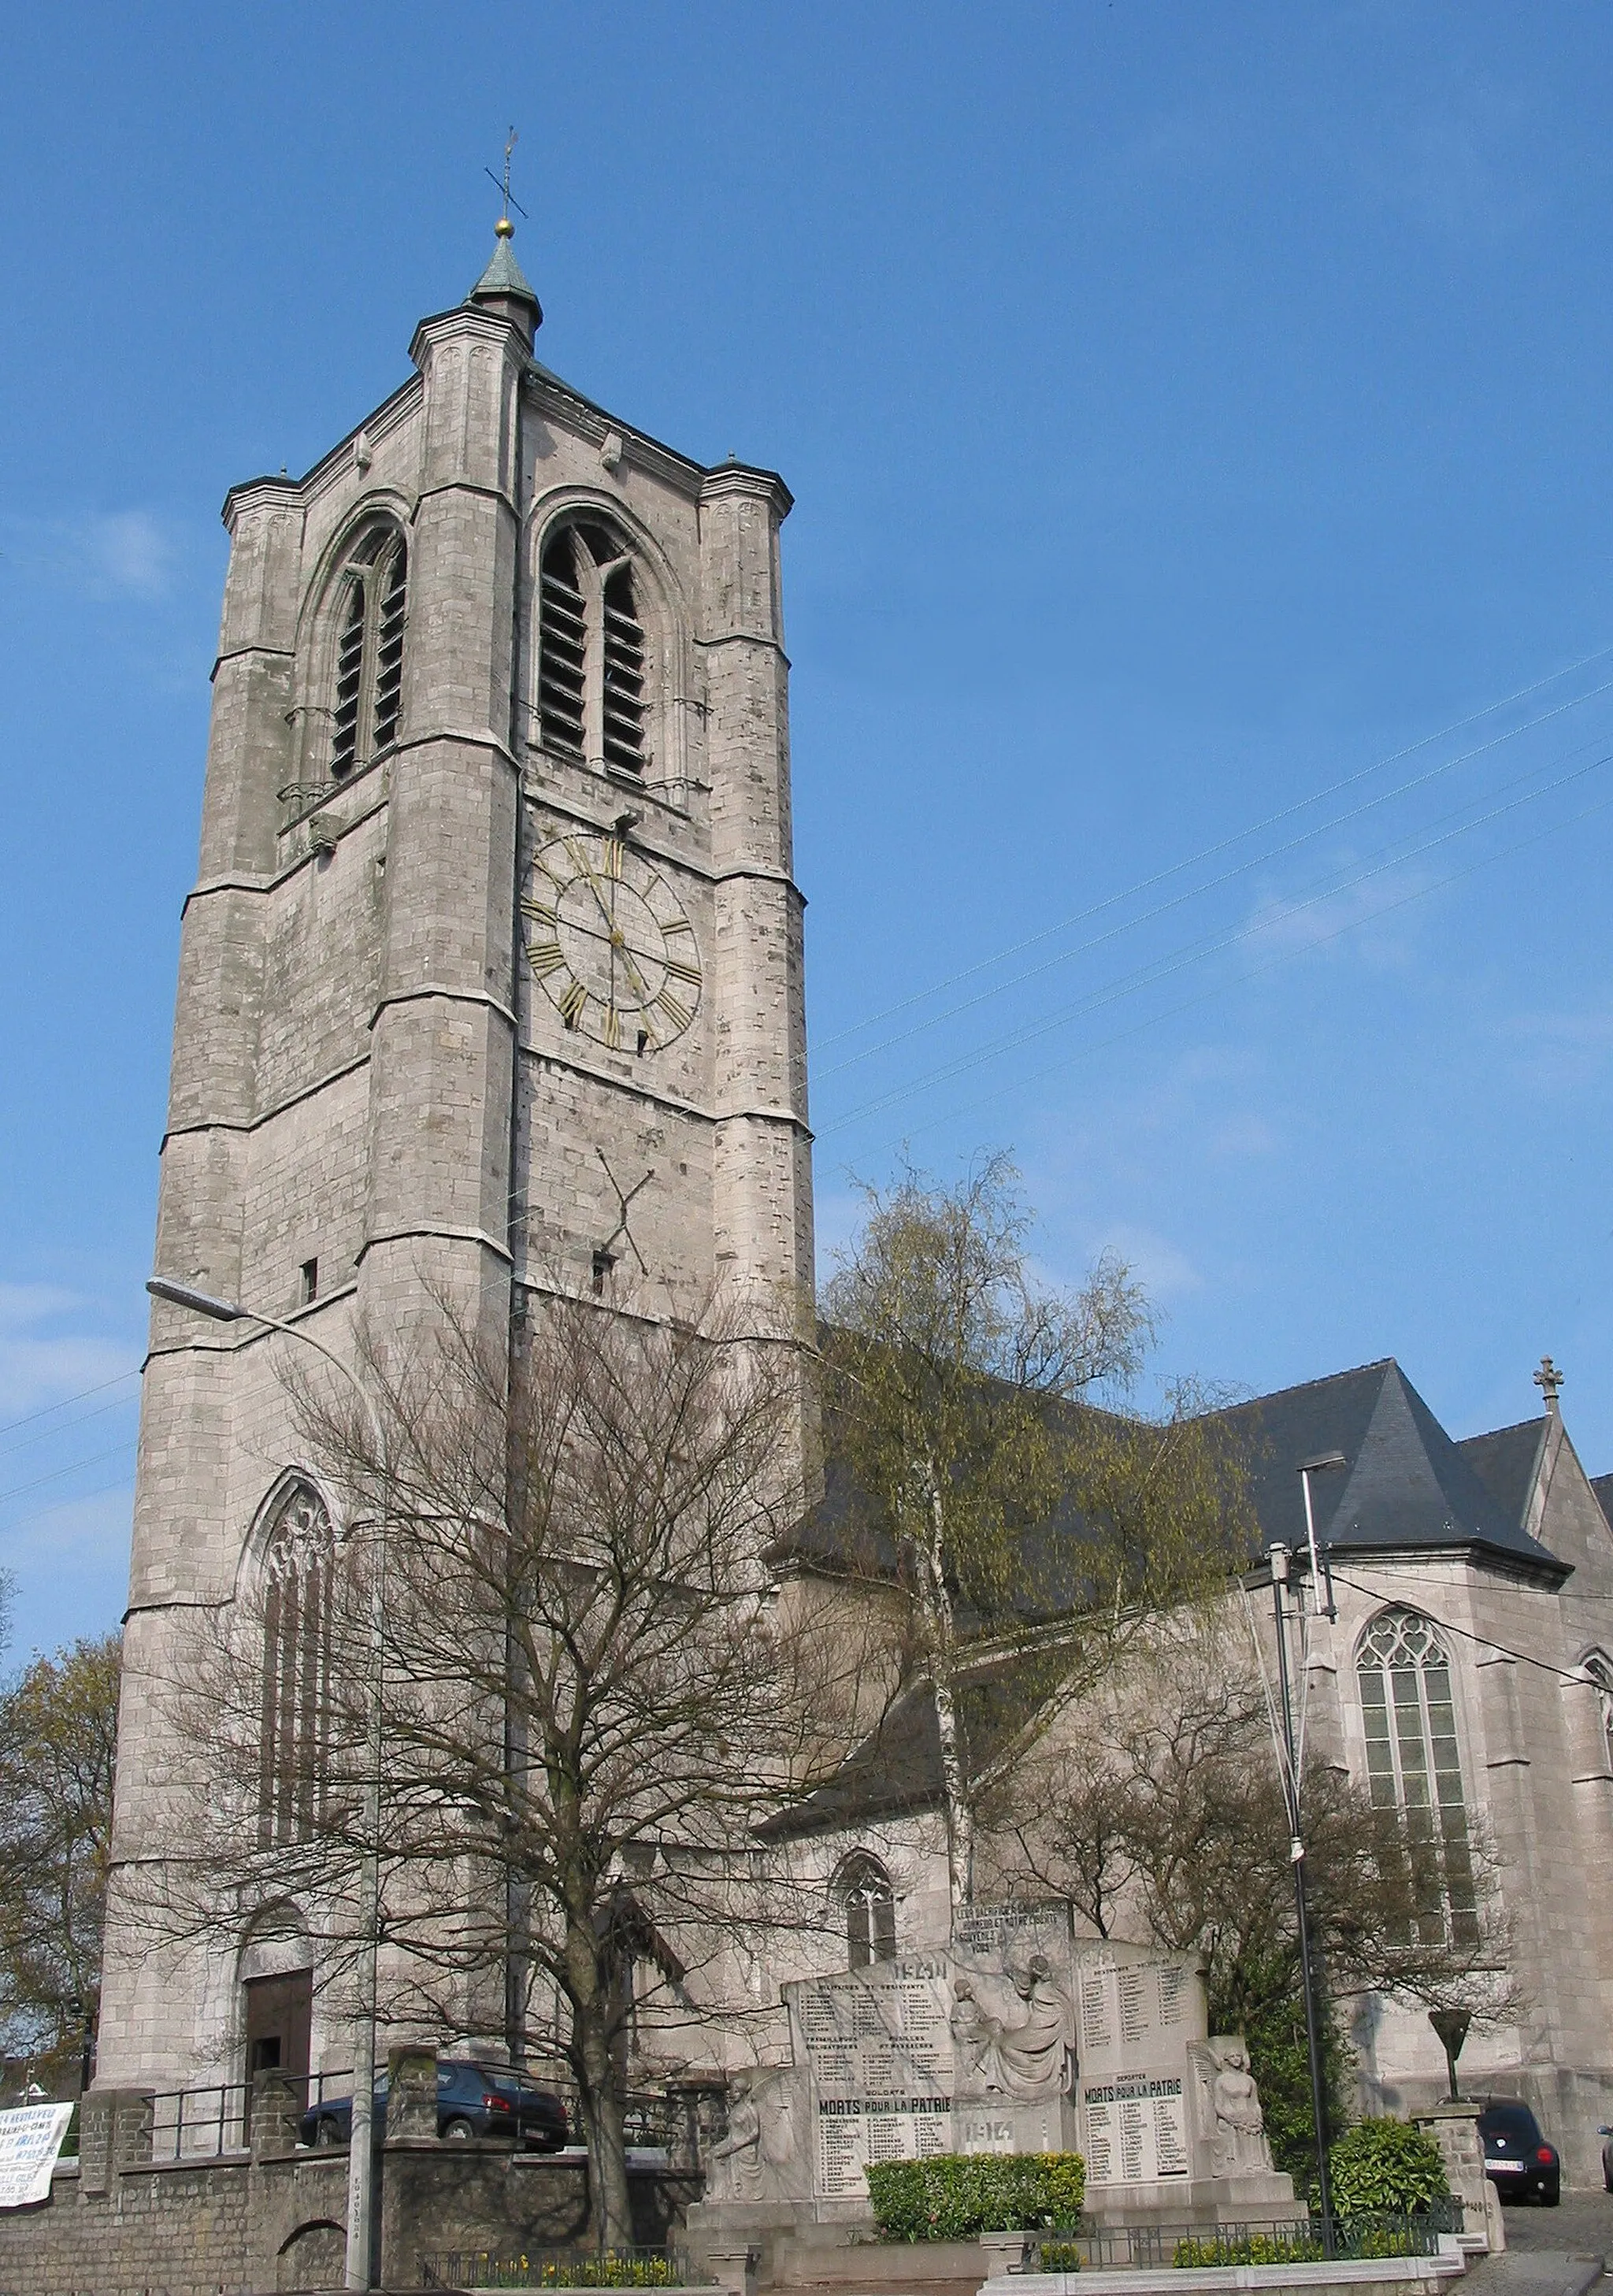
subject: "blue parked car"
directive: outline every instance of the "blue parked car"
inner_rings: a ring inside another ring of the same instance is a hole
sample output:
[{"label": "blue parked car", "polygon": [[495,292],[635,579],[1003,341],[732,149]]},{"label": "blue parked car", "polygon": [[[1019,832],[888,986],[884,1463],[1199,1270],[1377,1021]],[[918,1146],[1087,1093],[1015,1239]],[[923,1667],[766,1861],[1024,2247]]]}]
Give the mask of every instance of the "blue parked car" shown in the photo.
[{"label": "blue parked car", "polygon": [[[438,2136],[453,2141],[503,2136],[547,2151],[559,2151],[569,2143],[569,2130],[564,2104],[553,2092],[528,2083],[510,2068],[486,2065],[471,2061],[441,2061],[438,2068]],[[351,2139],[351,2097],[323,2097],[302,2114],[299,2138],[306,2145],[321,2149],[347,2146]],[[374,2110],[378,2123],[384,2123],[389,2083],[383,2074],[376,2083]]]}]

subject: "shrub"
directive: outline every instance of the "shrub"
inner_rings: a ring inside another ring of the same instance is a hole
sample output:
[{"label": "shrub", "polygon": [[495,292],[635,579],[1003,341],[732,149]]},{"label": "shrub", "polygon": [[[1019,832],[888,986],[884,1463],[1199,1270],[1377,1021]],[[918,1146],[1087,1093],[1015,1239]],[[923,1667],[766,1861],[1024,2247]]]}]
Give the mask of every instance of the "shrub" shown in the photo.
[{"label": "shrub", "polygon": [[1039,2246],[1039,2270],[1045,2272],[1073,2272],[1083,2268],[1084,2260],[1078,2243],[1073,2241],[1042,2241]]},{"label": "shrub", "polygon": [[1325,2255],[1321,2240],[1306,2236],[1254,2233],[1224,2238],[1213,2236],[1183,2239],[1176,2243],[1172,2259],[1173,2267],[1182,2268],[1244,2265],[1272,2265],[1319,2260]]},{"label": "shrub", "polygon": [[1085,2192],[1085,2161],[1077,2152],[1020,2154],[943,2154],[923,2160],[871,2164],[866,2171],[877,2228],[883,2240],[909,2242],[967,2239],[984,2232],[1040,2229],[1073,2229],[1078,2222]]},{"label": "shrub", "polygon": [[1342,2219],[1382,2213],[1409,2214],[1449,2192],[1448,2180],[1440,2151],[1432,2139],[1408,2124],[1387,2118],[1365,2120],[1345,2133],[1331,2149],[1329,2159],[1334,2213]]}]

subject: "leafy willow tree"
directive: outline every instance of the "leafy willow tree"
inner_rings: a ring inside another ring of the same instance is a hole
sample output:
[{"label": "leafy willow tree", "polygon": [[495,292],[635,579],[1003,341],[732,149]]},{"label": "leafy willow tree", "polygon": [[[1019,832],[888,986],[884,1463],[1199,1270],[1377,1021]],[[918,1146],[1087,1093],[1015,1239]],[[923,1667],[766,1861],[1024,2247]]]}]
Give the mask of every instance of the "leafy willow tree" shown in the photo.
[{"label": "leafy willow tree", "polygon": [[910,1598],[913,1660],[934,1693],[954,1904],[972,1896],[976,1813],[959,1690],[981,1651],[1003,1638],[1033,1636],[1046,1687],[1088,1677],[1156,1611],[1217,1587],[1247,1553],[1248,1519],[1233,1461],[1214,1426],[1181,1394],[1158,1420],[1121,1406],[1143,1363],[1153,1324],[1143,1293],[1120,1259],[1107,1255],[1073,1292],[1038,1283],[1028,1263],[1031,1224],[1011,1160],[999,1152],[947,1187],[910,1168],[892,1190],[866,1189],[864,1225],[828,1287],[823,1305],[825,1428],[864,1530],[892,1546]]},{"label": "leafy willow tree", "polygon": [[0,2029],[9,2053],[33,2060],[35,2079],[56,2087],[73,2082],[95,2019],[100,1981],[119,1676],[119,1636],[113,1635],[36,1658],[0,1698]]},{"label": "leafy willow tree", "polygon": [[[413,1339],[360,1337],[357,1374],[373,1410],[316,1375],[297,1388],[305,1439],[350,1523],[322,1661],[323,1717],[299,1742],[306,1775],[276,1800],[266,1788],[260,1716],[266,1599],[250,1587],[198,1626],[165,1691],[198,1784],[170,1804],[165,1840],[148,1842],[151,1923],[168,1937],[239,1938],[243,1908],[294,1899],[315,1929],[323,1982],[343,1988],[365,1942],[361,1914],[373,1572],[383,1568],[379,1774],[382,2010],[396,2030],[506,2034],[517,2057],[562,2055],[577,2087],[590,2156],[594,2236],[604,2247],[632,2241],[623,2128],[635,2020],[667,2033],[708,2023],[702,1988],[723,1957],[798,1911],[766,1886],[746,1846],[756,1821],[814,1784],[845,1751],[834,1717],[854,1699],[861,1666],[854,1632],[790,1618],[761,1560],[801,1513],[802,1356],[792,1334],[720,1300],[687,1322],[583,1300],[534,1300],[512,1350],[441,1300],[435,1330]],[[289,1831],[265,1813],[290,1807],[300,1818]]]}]

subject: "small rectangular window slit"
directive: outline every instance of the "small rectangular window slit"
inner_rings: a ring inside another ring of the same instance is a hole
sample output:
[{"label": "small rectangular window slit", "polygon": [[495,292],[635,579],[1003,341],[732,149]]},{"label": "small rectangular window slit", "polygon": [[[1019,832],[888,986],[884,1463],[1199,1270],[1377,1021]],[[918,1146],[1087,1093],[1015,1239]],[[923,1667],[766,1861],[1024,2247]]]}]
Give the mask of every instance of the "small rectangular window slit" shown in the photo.
[{"label": "small rectangular window slit", "polygon": [[316,1299],[318,1292],[318,1258],[312,1258],[301,1264],[299,1273],[300,1300],[302,1304],[308,1304]]}]

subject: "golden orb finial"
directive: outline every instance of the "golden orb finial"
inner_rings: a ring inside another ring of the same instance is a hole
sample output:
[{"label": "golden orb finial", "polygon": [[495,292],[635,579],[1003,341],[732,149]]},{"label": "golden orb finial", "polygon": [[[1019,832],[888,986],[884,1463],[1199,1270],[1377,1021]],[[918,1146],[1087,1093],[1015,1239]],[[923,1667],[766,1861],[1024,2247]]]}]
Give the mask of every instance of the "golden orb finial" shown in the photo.
[{"label": "golden orb finial", "polygon": [[514,225],[506,215],[497,220],[495,226],[496,235],[503,239],[512,238],[514,232]]}]

